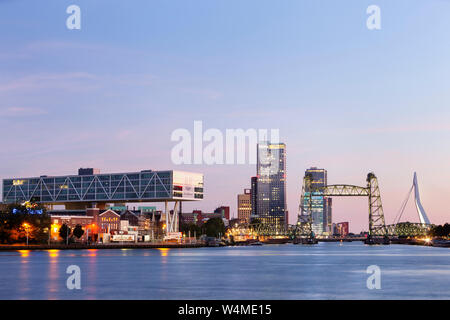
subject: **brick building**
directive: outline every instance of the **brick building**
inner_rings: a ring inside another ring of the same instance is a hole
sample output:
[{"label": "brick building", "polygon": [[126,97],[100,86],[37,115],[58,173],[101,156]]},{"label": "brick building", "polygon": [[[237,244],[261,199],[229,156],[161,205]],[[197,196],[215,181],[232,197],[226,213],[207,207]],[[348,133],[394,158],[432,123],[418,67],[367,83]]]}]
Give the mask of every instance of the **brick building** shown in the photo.
[{"label": "brick building", "polygon": [[85,231],[83,235],[78,241],[87,241],[89,236],[93,239],[92,235],[97,233],[97,229],[95,225],[93,216],[82,216],[60,215],[51,215],[51,232],[50,236],[52,241],[60,241],[61,239],[59,235],[59,231],[62,225],[65,224],[73,231],[77,225],[81,225],[84,231]]},{"label": "brick building", "polygon": [[251,217],[252,208],[251,197],[251,190],[249,189],[244,189],[244,193],[242,194],[238,194],[237,198],[237,202],[238,218],[242,223],[250,223]]}]

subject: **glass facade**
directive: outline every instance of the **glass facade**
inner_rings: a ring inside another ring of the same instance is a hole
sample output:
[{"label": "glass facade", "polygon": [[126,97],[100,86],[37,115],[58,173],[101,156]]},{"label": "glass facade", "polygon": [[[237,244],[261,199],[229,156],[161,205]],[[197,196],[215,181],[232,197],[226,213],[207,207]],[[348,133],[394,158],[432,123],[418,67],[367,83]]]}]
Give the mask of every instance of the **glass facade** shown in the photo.
[{"label": "glass facade", "polygon": [[266,142],[262,142],[258,144],[257,155],[258,155],[257,164],[257,191],[256,210],[258,218],[264,223],[282,226],[286,225],[286,147],[284,143],[273,144]]},{"label": "glass facade", "polygon": [[75,202],[146,202],[177,199],[184,200],[203,200],[203,174],[173,171],[146,171],[127,173],[82,175],[60,176],[45,176],[30,178],[3,179],[3,203],[17,203],[28,201],[39,203],[60,204]]},{"label": "glass facade", "polygon": [[331,198],[324,197],[322,192],[313,192],[310,196],[311,189],[323,188],[327,186],[327,171],[324,169],[320,169],[313,167],[305,171],[305,176],[309,175],[311,178],[311,187],[306,187],[305,191],[304,204],[306,209],[309,205],[309,200],[311,196],[311,205],[312,227],[313,232],[317,235],[322,235],[325,233],[331,233],[331,217],[332,213],[331,208],[332,202]]},{"label": "glass facade", "polygon": [[257,211],[257,187],[258,183],[257,182],[258,178],[256,176],[251,178],[251,218],[255,218],[258,216]]}]

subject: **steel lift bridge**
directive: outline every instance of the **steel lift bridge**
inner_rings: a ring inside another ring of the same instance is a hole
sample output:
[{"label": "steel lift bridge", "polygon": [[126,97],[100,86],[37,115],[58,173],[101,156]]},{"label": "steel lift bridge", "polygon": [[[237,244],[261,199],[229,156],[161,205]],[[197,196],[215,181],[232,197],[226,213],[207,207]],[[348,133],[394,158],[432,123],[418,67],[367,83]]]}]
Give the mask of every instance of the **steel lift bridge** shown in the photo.
[{"label": "steel lift bridge", "polygon": [[388,233],[385,221],[380,192],[377,178],[374,173],[369,173],[366,180],[367,184],[365,187],[343,184],[333,185],[329,185],[321,187],[311,187],[311,175],[306,175],[303,182],[302,192],[300,201],[298,221],[295,232],[295,237],[313,237],[312,226],[312,207],[313,197],[334,197],[339,196],[362,197],[368,197],[369,238],[381,238],[386,237]]},{"label": "steel lift bridge", "polygon": [[[251,234],[255,236],[271,237],[284,236],[292,239],[301,238],[313,238],[312,225],[312,209],[313,197],[323,196],[328,197],[344,196],[349,197],[367,197],[368,201],[369,235],[369,239],[384,239],[388,237],[409,236],[423,236],[427,234],[433,226],[430,222],[420,201],[420,197],[419,192],[416,172],[414,175],[413,184],[406,199],[403,203],[393,225],[386,225],[379,187],[377,178],[374,173],[368,173],[365,187],[345,184],[328,185],[324,187],[315,188],[311,186],[311,175],[304,176],[299,208],[298,221],[296,225],[280,226],[264,224],[251,224],[247,226],[235,229],[236,235],[241,234]],[[398,223],[404,211],[413,190],[415,191],[415,203],[420,222],[418,223]]]},{"label": "steel lift bridge", "polygon": [[368,197],[369,219],[369,236],[382,238],[388,236],[381,199],[377,178],[374,173],[369,173],[366,180],[368,184],[364,187],[344,184],[334,185],[330,185],[323,187],[312,187],[312,178],[309,174],[304,177],[300,202],[298,220],[297,225],[279,226],[260,224],[253,224],[248,227],[253,233],[262,236],[285,236],[292,239],[299,238],[313,238],[312,225],[312,209],[313,197],[322,196],[330,197],[341,196],[364,197]]}]

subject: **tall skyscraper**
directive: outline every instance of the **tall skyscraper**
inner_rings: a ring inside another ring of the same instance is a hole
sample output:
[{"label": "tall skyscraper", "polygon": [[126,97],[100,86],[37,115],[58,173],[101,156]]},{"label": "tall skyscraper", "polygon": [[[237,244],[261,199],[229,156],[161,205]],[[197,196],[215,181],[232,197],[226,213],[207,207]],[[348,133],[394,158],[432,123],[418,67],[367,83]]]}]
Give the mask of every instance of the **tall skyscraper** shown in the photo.
[{"label": "tall skyscraper", "polygon": [[269,142],[260,142],[257,147],[257,192],[256,207],[257,215],[261,222],[264,223],[282,226],[286,225],[286,147],[284,143],[273,144]]},{"label": "tall skyscraper", "polygon": [[332,198],[324,197],[324,227],[323,232],[329,234],[327,235],[332,235]]},{"label": "tall skyscraper", "polygon": [[237,201],[238,215],[238,219],[243,223],[250,223],[251,217],[252,208],[251,203],[251,190],[249,189],[244,189],[244,193],[242,194],[238,194]]},{"label": "tall skyscraper", "polygon": [[313,191],[315,189],[327,186],[327,171],[324,169],[319,169],[315,167],[310,168],[305,171],[305,176],[309,175],[311,180],[311,188],[306,188],[305,201],[305,206],[307,206],[311,190],[312,188],[311,201],[312,229],[316,235],[330,234],[332,232],[331,228],[332,220],[332,199],[323,196],[323,192]]},{"label": "tall skyscraper", "polygon": [[255,176],[251,178],[251,218],[254,218],[258,216],[257,211],[257,190],[258,182],[257,184],[258,178],[259,177]]}]

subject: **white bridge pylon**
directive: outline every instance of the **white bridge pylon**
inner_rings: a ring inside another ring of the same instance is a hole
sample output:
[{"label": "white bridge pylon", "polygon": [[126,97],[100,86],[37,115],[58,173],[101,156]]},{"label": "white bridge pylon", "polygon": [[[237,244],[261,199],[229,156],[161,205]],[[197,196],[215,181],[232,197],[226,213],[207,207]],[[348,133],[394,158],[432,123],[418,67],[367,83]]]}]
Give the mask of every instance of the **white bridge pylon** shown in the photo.
[{"label": "white bridge pylon", "polygon": [[425,224],[431,224],[429,219],[421,203],[418,185],[417,176],[416,172],[414,173],[413,184],[415,195],[415,203],[418,214],[419,215],[420,223]]}]

